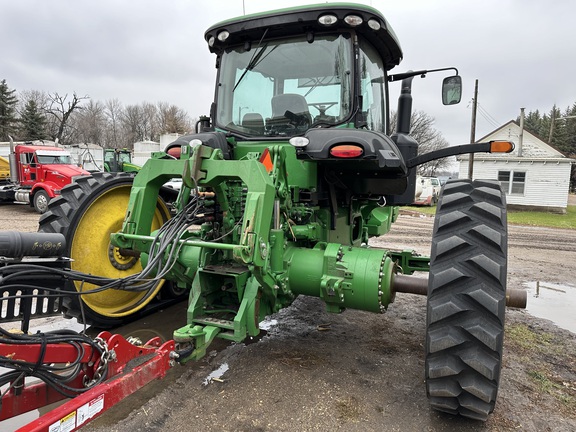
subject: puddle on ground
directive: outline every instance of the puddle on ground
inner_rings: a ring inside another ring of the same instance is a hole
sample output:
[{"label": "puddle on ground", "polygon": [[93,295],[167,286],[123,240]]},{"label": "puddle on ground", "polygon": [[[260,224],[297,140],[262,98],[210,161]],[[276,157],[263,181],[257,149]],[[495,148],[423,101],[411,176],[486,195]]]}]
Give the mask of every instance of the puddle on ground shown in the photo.
[{"label": "puddle on ground", "polygon": [[267,318],[259,323],[259,326],[260,330],[268,331],[271,328],[277,325],[278,323],[279,322],[275,319],[271,319]]},{"label": "puddle on ground", "polygon": [[209,384],[214,380],[220,380],[220,379],[224,374],[226,372],[230,369],[227,363],[222,363],[224,364],[220,365],[217,369],[213,371],[207,376],[203,382],[204,387],[205,386]]},{"label": "puddle on ground", "polygon": [[536,282],[527,282],[522,284],[527,288],[528,292],[527,311],[534,316],[550,320],[560,327],[570,331],[576,334],[576,315],[574,312],[576,309],[576,286],[568,284],[558,284],[547,282],[538,281]]}]

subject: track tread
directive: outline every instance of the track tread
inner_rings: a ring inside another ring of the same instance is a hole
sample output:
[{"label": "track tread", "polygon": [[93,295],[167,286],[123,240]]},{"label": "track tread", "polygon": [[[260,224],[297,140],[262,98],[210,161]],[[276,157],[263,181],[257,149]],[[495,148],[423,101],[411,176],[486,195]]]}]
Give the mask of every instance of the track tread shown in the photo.
[{"label": "track tread", "polygon": [[432,407],[438,410],[481,420],[485,420],[494,407],[497,394],[501,368],[504,324],[507,258],[507,238],[505,197],[496,181],[483,181],[457,180],[446,183],[438,205],[433,235],[427,313],[426,368],[427,389]]}]

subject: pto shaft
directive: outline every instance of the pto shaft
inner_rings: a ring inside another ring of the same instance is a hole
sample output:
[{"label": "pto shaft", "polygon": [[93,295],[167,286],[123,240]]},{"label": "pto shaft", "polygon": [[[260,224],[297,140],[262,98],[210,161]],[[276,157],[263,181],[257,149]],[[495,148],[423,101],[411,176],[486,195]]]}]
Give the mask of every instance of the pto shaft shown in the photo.
[{"label": "pto shaft", "polygon": [[[428,278],[419,278],[412,276],[398,274],[393,277],[392,291],[422,295],[427,295],[428,291]],[[513,289],[508,289],[506,292],[506,306],[517,308],[526,308],[527,300],[527,292],[523,290]]]}]

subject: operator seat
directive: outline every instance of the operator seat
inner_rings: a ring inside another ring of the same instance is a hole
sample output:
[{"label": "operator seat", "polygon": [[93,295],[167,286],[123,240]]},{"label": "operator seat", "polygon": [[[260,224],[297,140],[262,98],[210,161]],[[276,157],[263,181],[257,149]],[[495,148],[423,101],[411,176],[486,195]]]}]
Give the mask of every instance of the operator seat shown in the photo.
[{"label": "operator seat", "polygon": [[264,131],[264,121],[262,115],[258,113],[246,113],[242,119],[242,126],[247,129],[251,131],[260,135],[263,135]]},{"label": "operator seat", "polygon": [[304,96],[297,94],[288,93],[284,94],[280,94],[273,97],[271,101],[272,111],[272,117],[271,121],[274,123],[286,123],[286,119],[291,119],[285,115],[286,111],[299,116],[303,116],[308,126],[312,124],[312,119],[309,111],[307,102]]}]

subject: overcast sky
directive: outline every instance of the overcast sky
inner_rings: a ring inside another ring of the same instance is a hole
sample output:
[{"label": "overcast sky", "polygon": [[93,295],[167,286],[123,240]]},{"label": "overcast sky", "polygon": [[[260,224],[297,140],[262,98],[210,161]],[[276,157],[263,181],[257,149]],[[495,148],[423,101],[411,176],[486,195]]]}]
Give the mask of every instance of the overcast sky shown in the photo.
[{"label": "overcast sky", "polygon": [[[322,2],[299,0],[214,0],[210,1],[156,0],[91,0],[0,0],[0,79],[6,79],[9,87],[18,91],[29,90],[85,95],[103,102],[114,97],[124,104],[165,101],[183,108],[193,117],[209,113],[215,75],[215,57],[209,53],[203,38],[204,31],[215,22],[241,15],[290,6]],[[404,52],[404,60],[393,72],[457,66],[464,83],[464,96],[461,105],[444,107],[440,100],[441,74],[431,74],[425,79],[415,78],[413,85],[414,108],[423,110],[437,119],[435,126],[453,146],[468,142],[470,137],[471,107],[475,79],[479,80],[479,105],[476,138],[482,137],[500,125],[517,117],[521,107],[548,112],[554,104],[564,109],[576,102],[576,41],[574,34],[576,2],[571,0],[497,0],[468,1],[456,0],[373,0],[358,2],[374,6],[382,12],[397,34]],[[394,99],[390,104],[395,108],[399,85],[392,82],[391,91]]]}]

